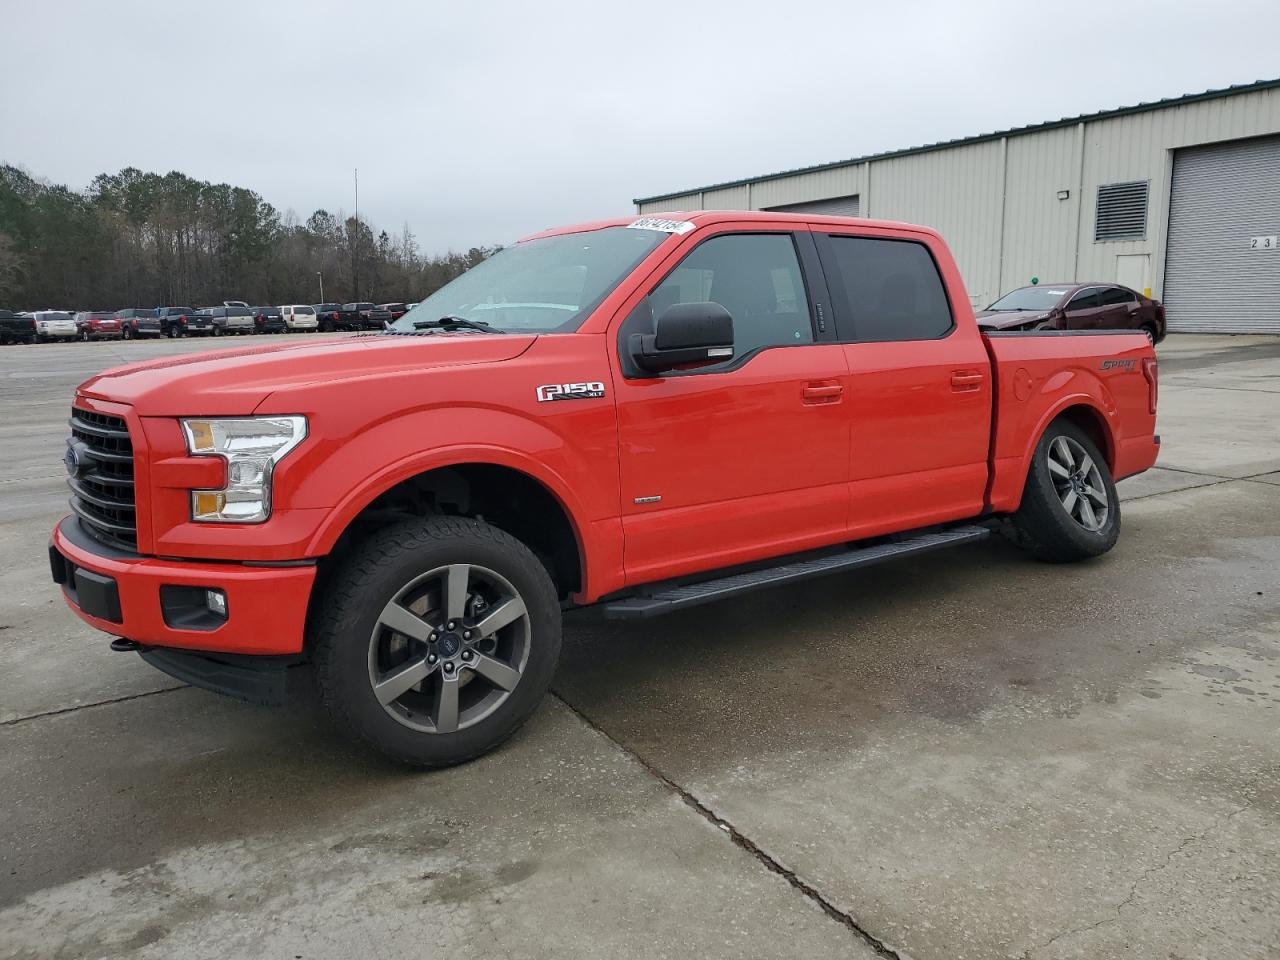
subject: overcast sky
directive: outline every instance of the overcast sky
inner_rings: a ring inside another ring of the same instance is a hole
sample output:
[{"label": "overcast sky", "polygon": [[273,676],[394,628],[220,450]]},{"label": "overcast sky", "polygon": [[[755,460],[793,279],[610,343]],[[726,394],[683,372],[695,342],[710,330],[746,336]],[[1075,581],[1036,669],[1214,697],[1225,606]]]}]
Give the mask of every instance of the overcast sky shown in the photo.
[{"label": "overcast sky", "polygon": [[957,137],[1280,75],[1280,1],[1007,3],[894,0],[890,2],[607,2],[336,3],[325,0],[221,0],[215,3],[0,0],[6,58],[0,77],[0,160],[81,189],[98,173],[131,166],[251,187],[282,211],[352,210],[352,168],[359,168],[361,216],[394,234],[407,221],[426,253],[503,242],[551,225],[631,212],[634,197]]}]

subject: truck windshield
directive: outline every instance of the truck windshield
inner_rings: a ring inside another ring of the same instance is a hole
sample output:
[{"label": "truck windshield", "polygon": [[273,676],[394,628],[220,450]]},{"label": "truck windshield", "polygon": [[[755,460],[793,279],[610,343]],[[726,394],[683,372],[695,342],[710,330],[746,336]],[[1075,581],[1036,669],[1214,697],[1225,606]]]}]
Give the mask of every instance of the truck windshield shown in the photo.
[{"label": "truck windshield", "polygon": [[431,295],[390,326],[394,332],[413,332],[415,323],[455,316],[478,322],[505,332],[569,332],[577,328],[608,293],[645,257],[669,235],[660,231],[609,226],[598,230],[526,240],[495,254]]},{"label": "truck windshield", "polygon": [[997,311],[1046,311],[1053,308],[1067,292],[1067,288],[1060,286],[1029,286],[1012,291],[992,304],[987,309]]}]

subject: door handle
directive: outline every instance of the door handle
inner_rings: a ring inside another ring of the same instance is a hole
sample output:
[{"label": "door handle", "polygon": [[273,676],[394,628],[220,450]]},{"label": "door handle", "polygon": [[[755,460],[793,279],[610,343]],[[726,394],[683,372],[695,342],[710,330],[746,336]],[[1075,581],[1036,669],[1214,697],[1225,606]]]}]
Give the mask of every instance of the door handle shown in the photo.
[{"label": "door handle", "polygon": [[826,404],[839,402],[843,394],[843,386],[837,382],[818,382],[807,384],[802,391],[802,397],[803,403],[811,405],[820,404]]},{"label": "door handle", "polygon": [[967,392],[976,391],[986,379],[984,375],[974,371],[954,371],[951,376],[951,385],[953,390],[959,392]]}]

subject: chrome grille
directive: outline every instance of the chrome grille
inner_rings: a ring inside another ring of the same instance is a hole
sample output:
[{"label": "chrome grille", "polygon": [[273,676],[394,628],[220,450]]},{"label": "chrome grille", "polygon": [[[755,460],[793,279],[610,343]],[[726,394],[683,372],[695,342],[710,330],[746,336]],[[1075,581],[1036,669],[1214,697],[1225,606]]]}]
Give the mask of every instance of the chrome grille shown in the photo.
[{"label": "chrome grille", "polygon": [[135,505],[133,449],[126,422],[121,418],[73,408],[70,423],[72,430],[71,444],[79,461],[79,467],[69,472],[68,481],[72,494],[70,505],[89,534],[103,543],[129,550],[137,550],[137,526]]}]

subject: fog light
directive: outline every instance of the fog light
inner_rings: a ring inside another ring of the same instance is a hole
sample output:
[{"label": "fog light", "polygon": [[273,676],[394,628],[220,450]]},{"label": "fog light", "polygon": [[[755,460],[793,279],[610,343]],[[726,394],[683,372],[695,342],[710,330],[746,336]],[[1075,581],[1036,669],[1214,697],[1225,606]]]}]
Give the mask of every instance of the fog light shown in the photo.
[{"label": "fog light", "polygon": [[227,600],[224,592],[216,589],[208,589],[206,592],[206,607],[209,612],[225,620],[227,617]]}]

